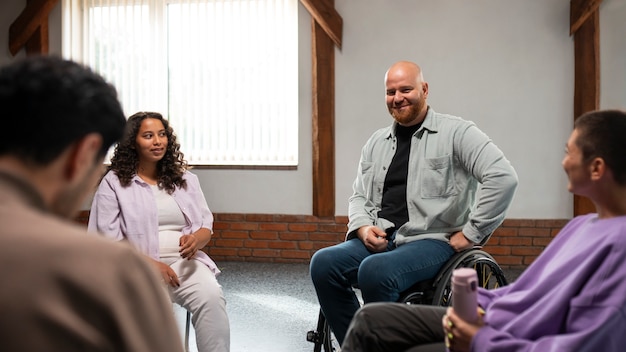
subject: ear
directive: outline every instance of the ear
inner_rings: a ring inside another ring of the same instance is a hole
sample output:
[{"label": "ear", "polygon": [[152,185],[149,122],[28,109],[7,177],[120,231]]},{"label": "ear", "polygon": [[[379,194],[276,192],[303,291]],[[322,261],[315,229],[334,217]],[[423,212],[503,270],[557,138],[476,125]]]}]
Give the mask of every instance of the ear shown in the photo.
[{"label": "ear", "polygon": [[73,144],[69,153],[65,169],[65,177],[68,182],[72,182],[76,180],[81,180],[84,176],[93,166],[96,161],[97,156],[103,143],[102,138],[99,134],[94,133],[90,133],[77,141]]},{"label": "ear", "polygon": [[424,98],[428,98],[429,88],[429,86],[427,82],[423,82],[422,84],[422,88],[424,96]]},{"label": "ear", "polygon": [[603,177],[607,171],[607,167],[605,162],[604,159],[600,158],[601,157],[596,157],[589,163],[589,167],[590,177],[592,181],[597,181],[603,178]]}]

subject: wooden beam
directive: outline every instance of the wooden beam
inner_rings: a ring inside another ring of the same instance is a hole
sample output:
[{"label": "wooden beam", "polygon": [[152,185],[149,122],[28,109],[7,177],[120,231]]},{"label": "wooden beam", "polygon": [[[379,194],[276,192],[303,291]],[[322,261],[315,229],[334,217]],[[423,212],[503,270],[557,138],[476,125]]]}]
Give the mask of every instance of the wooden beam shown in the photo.
[{"label": "wooden beam", "polygon": [[316,22],[321,26],[326,34],[330,37],[337,47],[341,49],[342,43],[342,19],[334,7],[334,1],[330,0],[299,0],[308,11]]},{"label": "wooden beam", "polygon": [[592,14],[596,13],[599,7],[603,0],[571,0],[570,5],[570,36],[577,32],[579,28],[583,25]]},{"label": "wooden beam", "polygon": [[586,112],[599,109],[600,87],[599,37],[599,15],[597,11],[581,26],[574,36],[575,68],[574,109],[574,114],[576,118]]},{"label": "wooden beam", "polygon": [[312,70],[313,80],[313,111],[312,115],[313,151],[313,215],[320,217],[329,217],[335,215],[335,156],[334,151],[335,147],[334,134],[334,98],[335,94],[334,75],[334,46],[332,41],[317,21],[312,19],[312,38],[313,66]]},{"label": "wooden beam", "polygon": [[[599,109],[600,91],[599,30],[600,19],[599,18],[599,11],[596,5],[595,12],[585,15],[586,20],[574,32],[575,79],[574,96],[574,120],[581,115],[587,112]],[[588,198],[576,195],[574,197],[574,216],[596,212],[595,206]],[[578,0],[572,0],[572,7],[575,7],[574,3],[585,8],[591,8],[593,4],[601,2],[594,0],[588,0],[587,4],[583,4]]]},{"label": "wooden beam", "polygon": [[29,55],[44,54],[44,55],[49,53],[49,32],[48,19],[46,18],[27,41],[25,47],[26,52],[27,56]]},{"label": "wooden beam", "polygon": [[[12,55],[16,55],[22,47],[26,46],[28,42],[33,35],[37,35],[40,39],[35,38],[31,44],[29,50],[34,51],[38,50],[35,43],[39,42],[45,38],[46,42],[45,47],[46,53],[48,49],[47,41],[48,37],[47,17],[59,0],[29,0],[26,7],[14,22],[9,26],[9,50]],[[40,29],[45,23],[45,28],[42,30]],[[38,34],[35,33],[39,30]]]}]

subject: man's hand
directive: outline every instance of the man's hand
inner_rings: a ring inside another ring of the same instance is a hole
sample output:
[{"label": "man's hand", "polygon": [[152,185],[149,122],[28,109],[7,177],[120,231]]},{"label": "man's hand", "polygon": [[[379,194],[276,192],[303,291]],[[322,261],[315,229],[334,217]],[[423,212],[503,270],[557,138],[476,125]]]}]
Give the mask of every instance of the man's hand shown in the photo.
[{"label": "man's hand", "polygon": [[472,248],[474,245],[474,243],[468,240],[461,231],[459,231],[452,234],[449,239],[450,245],[456,252],[460,252],[466,249]]},{"label": "man's hand", "polygon": [[359,239],[363,242],[367,249],[373,252],[382,252],[386,250],[388,243],[387,236],[386,232],[378,227],[371,225],[367,226],[364,226],[358,229],[357,234]]}]

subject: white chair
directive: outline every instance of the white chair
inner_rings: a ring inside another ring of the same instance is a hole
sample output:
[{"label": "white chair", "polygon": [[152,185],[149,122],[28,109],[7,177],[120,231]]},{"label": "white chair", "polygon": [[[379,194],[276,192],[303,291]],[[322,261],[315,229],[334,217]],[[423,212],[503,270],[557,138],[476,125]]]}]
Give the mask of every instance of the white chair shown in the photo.
[{"label": "white chair", "polygon": [[188,310],[186,313],[185,331],[184,338],[184,343],[185,351],[187,352],[191,351],[189,349],[189,343],[190,325],[191,314]]},{"label": "white chair", "polygon": [[181,320],[182,311],[186,311],[185,312],[184,334],[181,330],[183,337],[184,348],[186,352],[191,352],[189,344],[191,329],[192,329],[191,324],[191,313],[185,309],[181,306],[173,302],[173,308],[176,320],[178,321],[179,329],[181,329],[180,318]]}]

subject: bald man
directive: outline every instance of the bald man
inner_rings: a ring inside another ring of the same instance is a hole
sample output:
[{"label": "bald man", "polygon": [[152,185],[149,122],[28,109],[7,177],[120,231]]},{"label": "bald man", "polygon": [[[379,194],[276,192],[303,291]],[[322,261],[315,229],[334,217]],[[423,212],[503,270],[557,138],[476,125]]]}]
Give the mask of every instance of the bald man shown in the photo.
[{"label": "bald man", "polygon": [[390,126],[374,132],[362,149],[357,175],[349,202],[349,224],[345,242],[319,250],[311,259],[310,272],[322,310],[339,343],[343,342],[349,323],[360,304],[351,286],[358,283],[365,303],[398,301],[401,293],[417,282],[432,278],[454,253],[486,242],[495,229],[501,224],[512,200],[518,181],[515,171],[500,149],[473,123],[458,117],[435,112],[428,104],[429,87],[419,66],[413,62],[401,61],[392,65],[385,74],[385,94],[388,110],[393,120]]}]

